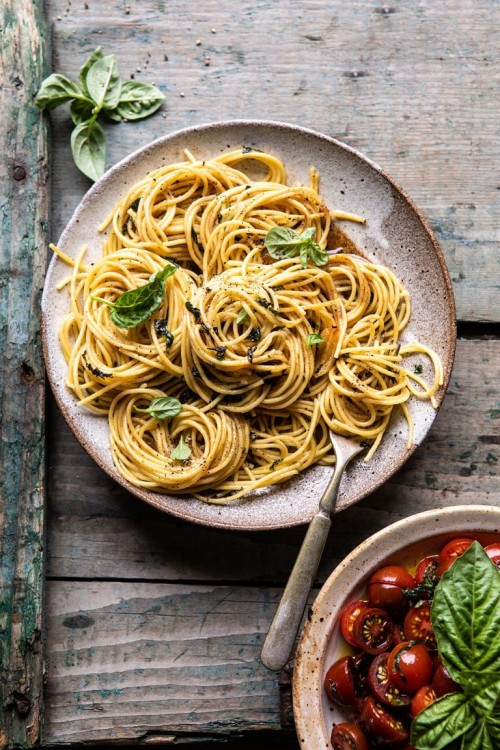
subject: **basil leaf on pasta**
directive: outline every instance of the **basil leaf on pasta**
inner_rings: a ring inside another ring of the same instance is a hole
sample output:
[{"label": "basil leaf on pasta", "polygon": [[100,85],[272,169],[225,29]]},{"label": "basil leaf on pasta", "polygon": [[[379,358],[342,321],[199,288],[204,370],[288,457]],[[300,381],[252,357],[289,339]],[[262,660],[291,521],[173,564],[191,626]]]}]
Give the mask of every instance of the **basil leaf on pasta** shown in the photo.
[{"label": "basil leaf on pasta", "polygon": [[250,316],[244,308],[243,308],[239,311],[236,322],[239,324],[242,324],[247,322],[250,320]]},{"label": "basil leaf on pasta", "polygon": [[328,261],[328,253],[323,249],[314,240],[316,230],[313,226],[307,229],[300,235],[293,229],[286,227],[275,227],[268,232],[265,239],[265,245],[268,252],[273,258],[278,259],[293,258],[299,256],[303,267],[306,268],[309,261],[316,265],[320,266],[325,265]]},{"label": "basil leaf on pasta", "polygon": [[325,339],[320,335],[316,333],[311,333],[306,336],[306,346],[311,347],[320,344],[325,343]]},{"label": "basil leaf on pasta", "polygon": [[148,414],[159,420],[165,420],[170,419],[178,415],[182,409],[182,403],[174,397],[166,396],[153,399],[148,407],[146,408],[135,407],[135,411]]},{"label": "basil leaf on pasta", "polygon": [[161,105],[165,98],[161,91],[153,85],[136,81],[125,81],[122,85],[120,98],[115,110],[116,114],[120,117],[127,120],[138,120],[147,117],[155,112]]},{"label": "basil leaf on pasta", "polygon": [[95,181],[101,177],[104,172],[105,166],[106,145],[104,132],[100,124],[93,119],[90,119],[79,124],[71,134],[71,147],[74,160],[76,165],[86,176]]},{"label": "basil leaf on pasta", "polygon": [[164,283],[167,278],[176,272],[177,268],[169,264],[165,268],[155,274],[150,282],[140,287],[124,292],[113,303],[99,297],[92,298],[102,302],[111,308],[110,316],[113,323],[120,328],[134,328],[149,319],[161,306],[164,300],[165,290]]},{"label": "basil leaf on pasta", "polygon": [[170,459],[174,461],[184,461],[188,459],[191,455],[191,449],[186,443],[183,436],[181,435],[178,445],[171,451],[170,455]]}]

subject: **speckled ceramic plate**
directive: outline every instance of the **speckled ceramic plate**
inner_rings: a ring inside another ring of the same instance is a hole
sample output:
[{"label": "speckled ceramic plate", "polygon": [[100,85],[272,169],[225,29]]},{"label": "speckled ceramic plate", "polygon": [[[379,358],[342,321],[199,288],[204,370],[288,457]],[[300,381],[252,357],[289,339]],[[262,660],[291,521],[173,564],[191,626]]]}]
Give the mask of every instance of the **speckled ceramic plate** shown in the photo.
[{"label": "speckled ceramic plate", "polygon": [[322,588],[312,608],[301,635],[296,656],[293,681],[293,700],[294,718],[300,746],[306,750],[331,750],[330,737],[333,724],[350,719],[329,701],[323,688],[323,680],[329,666],[338,658],[346,654],[347,647],[339,633],[337,619],[346,603],[363,597],[368,579],[375,570],[383,565],[395,563],[411,566],[427,555],[437,553],[446,542],[457,536],[472,536],[484,545],[500,539],[500,508],[492,506],[468,505],[428,511],[411,516],[389,526],[367,539],[350,553],[333,572]]},{"label": "speckled ceramic plate", "polygon": [[[454,298],[449,278],[441,251],[420,213],[403,191],[376,165],[351,148],[329,137],[295,126],[263,121],[230,121],[185,129],[159,139],[134,153],[107,172],[85,195],[58,242],[58,246],[70,256],[75,256],[84,244],[88,245],[87,261],[101,257],[102,237],[96,228],[110,213],[120,196],[150,171],[166,163],[184,160],[183,150],[187,147],[200,159],[208,159],[235,147],[252,146],[271,152],[284,162],[290,182],[308,183],[310,166],[320,170],[322,197],[328,206],[362,215],[366,218],[365,226],[343,221],[338,223],[347,241],[351,239],[366,256],[390,267],[403,281],[411,294],[412,316],[403,340],[418,339],[438,352],[444,364],[445,382],[437,401],[442,402],[451,371],[456,339]],[[56,290],[57,284],[68,276],[68,267],[53,258],[47,275],[42,304],[44,348],[47,371],[56,399],[76,437],[91,456],[109,475],[138,497],[171,514],[203,524],[234,529],[270,529],[307,523],[316,510],[318,501],[329,478],[329,470],[324,467],[313,467],[288,483],[256,493],[235,504],[224,507],[206,504],[193,498],[149,492],[134,487],[121,478],[113,465],[107,422],[80,407],[65,386],[66,365],[58,343],[58,325],[68,309],[68,295]],[[369,463],[359,460],[351,465],[341,488],[338,509],[354,504],[384,482],[402,466],[412,453],[406,449],[406,423],[402,416],[394,419],[380,449]],[[428,403],[414,401],[409,405],[415,421],[415,450],[428,432],[436,413]]]}]

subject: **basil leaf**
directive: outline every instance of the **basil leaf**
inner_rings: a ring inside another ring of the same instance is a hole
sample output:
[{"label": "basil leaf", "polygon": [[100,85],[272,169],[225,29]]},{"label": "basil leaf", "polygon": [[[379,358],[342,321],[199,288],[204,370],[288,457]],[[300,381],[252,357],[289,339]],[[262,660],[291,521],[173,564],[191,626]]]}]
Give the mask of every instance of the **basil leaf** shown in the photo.
[{"label": "basil leaf", "polygon": [[80,70],[79,77],[79,81],[82,91],[88,96],[90,96],[86,81],[88,72],[93,65],[96,61],[103,58],[102,48],[98,46],[94,51],[89,57]]},{"label": "basil leaf", "polygon": [[82,91],[70,80],[64,76],[59,74],[53,74],[44,80],[35,100],[36,106],[42,110],[51,110],[73,99],[84,98]]},{"label": "basil leaf", "polygon": [[98,297],[91,297],[102,302],[111,308],[110,317],[113,323],[120,328],[132,328],[136,327],[150,318],[152,314],[160,308],[164,300],[165,294],[164,281],[177,270],[176,266],[168,265],[165,268],[155,274],[150,282],[140,287],[124,292],[113,303]]},{"label": "basil leaf", "polygon": [[178,445],[171,451],[170,455],[170,459],[174,461],[184,461],[188,459],[191,455],[191,448],[186,444],[182,435],[181,436]]},{"label": "basil leaf", "polygon": [[115,122],[119,123],[123,121],[123,118],[118,114],[116,109],[114,110],[102,110],[103,114],[109,119]]},{"label": "basil leaf", "polygon": [[169,396],[154,398],[148,407],[143,409],[144,408],[135,407],[135,411],[149,414],[155,418],[155,419],[162,420],[170,419],[176,416],[181,412],[182,408],[181,402],[174,398]]},{"label": "basil leaf", "polygon": [[452,678],[459,683],[461,673],[465,671],[480,672],[497,669],[500,662],[500,608],[498,604],[500,597],[500,573],[478,542],[474,542],[468,550],[454,562],[450,569],[444,573],[436,588],[431,611],[431,619],[441,657]]},{"label": "basil leaf", "polygon": [[74,99],[70,106],[70,112],[73,123],[76,125],[80,124],[91,119],[95,104],[89,100],[81,99]]},{"label": "basil leaf", "polygon": [[245,323],[249,321],[250,317],[246,310],[243,308],[239,311],[236,322],[239,324]]},{"label": "basil leaf", "polygon": [[94,182],[101,177],[104,172],[106,147],[104,129],[93,119],[90,120],[80,123],[73,131],[71,135],[71,147],[75,163],[80,170]]},{"label": "basil leaf", "polygon": [[420,750],[440,750],[456,739],[462,736],[475,725],[477,718],[468,701],[468,697],[461,693],[452,693],[444,696],[422,710],[413,720],[411,726],[411,737],[410,742]]},{"label": "basil leaf", "polygon": [[483,672],[467,671],[464,671],[460,673],[460,682],[465,694],[469,697],[471,705],[479,715],[487,717],[491,715],[496,708],[500,710],[500,673],[498,670],[494,672],[487,671]]},{"label": "basil leaf", "polygon": [[311,333],[306,336],[306,346],[310,346],[309,347],[320,344],[325,343],[325,339],[320,335],[316,333]]},{"label": "basil leaf", "polygon": [[316,231],[314,227],[308,228],[300,236],[295,230],[285,227],[275,227],[268,232],[265,239],[265,245],[268,252],[275,259],[293,258],[299,256],[303,267],[306,268],[309,260],[315,265],[322,266],[328,262],[328,253],[319,246],[313,239]]},{"label": "basil leaf", "polygon": [[154,113],[161,105],[165,98],[161,91],[153,85],[136,81],[125,81],[122,85],[120,98],[115,111],[122,118],[128,120],[136,120],[144,118]]},{"label": "basil leaf", "polygon": [[96,60],[89,69],[86,76],[86,85],[91,98],[95,101],[98,111],[102,109],[115,109],[119,103],[122,85],[119,74],[115,55],[108,55]]},{"label": "basil leaf", "polygon": [[500,734],[496,733],[494,728],[490,723],[482,719],[475,725],[464,735],[462,745],[463,750],[496,750],[499,746],[500,738]]}]

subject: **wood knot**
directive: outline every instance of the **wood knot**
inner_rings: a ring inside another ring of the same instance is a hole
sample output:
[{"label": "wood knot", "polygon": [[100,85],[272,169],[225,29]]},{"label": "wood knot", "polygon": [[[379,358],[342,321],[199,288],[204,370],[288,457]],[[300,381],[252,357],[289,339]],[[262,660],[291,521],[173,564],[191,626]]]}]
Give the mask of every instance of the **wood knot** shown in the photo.
[{"label": "wood knot", "polygon": [[13,176],[14,180],[19,181],[24,180],[26,177],[26,171],[24,167],[20,165],[16,165],[13,170]]},{"label": "wood knot", "polygon": [[13,695],[13,699],[15,707],[18,713],[22,716],[24,716],[28,714],[31,708],[31,701],[27,696],[20,692],[14,690]]},{"label": "wood knot", "polygon": [[23,382],[30,385],[34,382],[36,378],[35,373],[31,365],[25,361],[23,361],[20,366],[20,375]]}]

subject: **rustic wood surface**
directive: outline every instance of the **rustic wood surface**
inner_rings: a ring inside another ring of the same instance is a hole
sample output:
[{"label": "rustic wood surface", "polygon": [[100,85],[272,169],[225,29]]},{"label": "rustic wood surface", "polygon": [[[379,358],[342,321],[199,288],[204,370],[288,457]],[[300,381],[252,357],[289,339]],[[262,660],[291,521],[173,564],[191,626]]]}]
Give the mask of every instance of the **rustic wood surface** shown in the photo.
[{"label": "rustic wood surface", "polygon": [[1,211],[0,266],[2,294],[0,300],[0,414],[0,464],[2,468],[2,500],[0,506],[0,746],[32,747],[40,738],[40,718],[42,687],[41,633],[44,531],[44,373],[41,353],[39,307],[46,261],[48,204],[47,179],[47,132],[33,103],[39,80],[47,74],[48,41],[41,3],[22,0],[3,0],[0,12],[2,44],[0,55],[0,110],[3,116],[0,131],[0,199]]},{"label": "rustic wood surface", "polygon": [[[499,504],[500,496],[498,472],[500,347],[494,326],[498,321],[498,141],[498,4],[491,0],[403,0],[386,4],[371,0],[302,0],[204,1],[46,0],[55,70],[73,78],[96,45],[117,54],[122,76],[157,83],[167,96],[163,109],[152,118],[135,124],[106,125],[109,166],[150,140],[182,127],[220,119],[258,118],[288,121],[323,131],[361,150],[391,174],[412,196],[428,218],[443,249],[454,285],[459,323],[457,356],[448,394],[424,445],[387,485],[337,517],[318,576],[318,587],[341,558],[370,533],[419,510],[465,503]],[[159,514],[119,488],[98,469],[75,441],[50,398],[48,418],[48,555],[46,615],[46,682],[44,746],[82,743],[131,745],[220,743],[242,739],[224,747],[295,747],[286,674],[273,676],[259,662],[260,647],[304,533],[303,528],[258,534],[205,529]],[[67,109],[52,112],[51,238],[56,239],[89,185],[72,163],[69,144],[71,126]],[[31,419],[39,412],[29,404]]]}]

